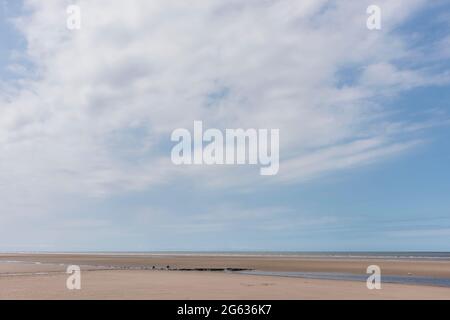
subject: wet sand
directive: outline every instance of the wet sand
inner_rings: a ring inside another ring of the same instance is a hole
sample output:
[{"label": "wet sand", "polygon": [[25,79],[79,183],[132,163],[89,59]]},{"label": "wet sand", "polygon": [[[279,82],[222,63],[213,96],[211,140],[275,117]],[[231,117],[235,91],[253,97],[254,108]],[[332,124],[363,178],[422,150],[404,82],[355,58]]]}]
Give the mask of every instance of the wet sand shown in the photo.
[{"label": "wet sand", "polygon": [[267,271],[289,271],[312,272],[335,272],[361,274],[365,274],[367,266],[375,264],[381,267],[383,274],[396,275],[411,275],[450,278],[450,261],[440,260],[405,260],[383,259],[365,259],[302,257],[298,256],[255,256],[233,255],[152,255],[128,254],[124,255],[118,254],[0,254],[0,261],[22,261],[71,265],[69,264],[92,266],[126,268],[165,268],[169,265],[171,269],[237,268]]},{"label": "wet sand", "polygon": [[[151,256],[132,255],[36,254],[9,255],[0,254],[0,299],[450,299],[450,288],[382,283],[382,290],[368,290],[364,282],[325,280],[318,280],[272,276],[246,275],[226,272],[196,271],[164,271],[152,270],[153,266],[162,269],[169,265],[171,269],[237,268],[273,271],[338,272],[364,274],[368,265],[377,264],[382,268],[384,274],[401,275],[410,274],[450,278],[450,261],[423,261],[371,259],[366,260],[292,257],[218,256],[179,256],[173,255]],[[82,270],[82,289],[70,291],[65,287],[68,275],[64,273],[66,266],[71,264],[80,265]]]}]

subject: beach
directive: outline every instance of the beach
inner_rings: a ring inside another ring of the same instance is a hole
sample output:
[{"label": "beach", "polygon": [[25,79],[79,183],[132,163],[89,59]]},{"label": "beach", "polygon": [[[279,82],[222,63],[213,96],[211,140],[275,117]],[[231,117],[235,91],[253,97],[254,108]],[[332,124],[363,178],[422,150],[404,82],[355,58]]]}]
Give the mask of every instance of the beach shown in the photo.
[{"label": "beach", "polygon": [[[410,277],[450,278],[450,260],[374,258],[339,258],[294,256],[222,255],[130,254],[69,254],[0,254],[0,299],[181,299],[359,299],[450,299],[450,287],[382,282],[382,290],[368,290],[365,281],[356,281],[321,279],[272,275],[242,274],[241,270],[252,270],[274,272],[280,274],[284,272],[299,272],[366,275],[366,268],[370,265],[378,265],[382,271],[382,275]],[[66,281],[69,276],[65,271],[68,265],[78,265],[81,269],[81,290],[67,290]]]}]

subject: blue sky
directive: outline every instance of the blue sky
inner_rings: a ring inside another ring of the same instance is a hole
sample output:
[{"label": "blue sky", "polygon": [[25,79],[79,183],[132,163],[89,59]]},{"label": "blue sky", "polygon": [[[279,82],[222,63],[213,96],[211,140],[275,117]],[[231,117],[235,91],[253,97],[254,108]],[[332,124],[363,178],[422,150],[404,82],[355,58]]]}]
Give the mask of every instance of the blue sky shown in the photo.
[{"label": "blue sky", "polygon": [[[106,10],[104,1],[79,1],[83,19],[82,30],[68,31],[65,27],[67,1],[2,1],[0,28],[0,192],[4,206],[0,213],[0,251],[31,250],[65,251],[108,250],[117,251],[190,250],[259,250],[314,251],[415,250],[450,251],[450,5],[444,1],[378,1],[382,11],[382,31],[368,31],[365,26],[367,1],[296,1],[200,2],[188,7],[178,2],[109,1]],[[261,177],[255,167],[176,167],[170,161],[170,133],[181,126],[190,129],[194,120],[201,120],[210,128],[280,128],[280,173],[274,177]]]},{"label": "blue sky", "polygon": [[2,79],[10,76],[7,67],[11,59],[11,50],[21,49],[21,42],[20,37],[15,31],[14,27],[8,22],[8,18],[9,18],[17,12],[18,8],[11,8],[9,3],[4,2],[0,9],[1,18],[0,25],[0,30],[1,34],[2,44],[0,48],[0,60],[2,72]]}]

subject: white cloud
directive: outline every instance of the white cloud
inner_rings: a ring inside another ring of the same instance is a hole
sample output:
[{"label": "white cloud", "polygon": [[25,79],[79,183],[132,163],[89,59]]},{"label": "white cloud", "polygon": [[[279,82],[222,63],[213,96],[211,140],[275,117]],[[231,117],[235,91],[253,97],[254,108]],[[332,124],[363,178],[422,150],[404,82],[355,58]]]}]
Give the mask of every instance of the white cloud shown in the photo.
[{"label": "white cloud", "polygon": [[[120,191],[139,190],[168,181],[179,175],[195,173],[196,179],[211,181],[211,175],[238,185],[254,178],[233,169],[210,170],[174,168],[169,161],[170,152],[166,150],[171,131],[179,127],[191,127],[194,119],[203,120],[206,126],[224,128],[248,127],[281,128],[281,170],[276,182],[289,180],[295,182],[323,173],[374,161],[414,146],[416,140],[398,141],[395,134],[386,134],[385,129],[389,120],[381,116],[385,111],[379,103],[380,86],[397,86],[397,93],[414,86],[429,84],[429,74],[406,68],[398,69],[393,60],[410,56],[410,49],[400,36],[391,31],[426,1],[379,1],[383,11],[383,30],[375,34],[366,30],[366,4],[352,1],[210,1],[78,1],[82,11],[82,29],[74,32],[66,29],[66,0],[29,0],[25,4],[31,13],[17,21],[28,45],[27,54],[34,67],[30,77],[22,80],[19,91],[0,96],[0,168],[1,192],[5,197],[18,197],[27,191],[37,199],[48,199],[60,194],[106,195]],[[350,85],[341,85],[339,74],[347,67],[365,71]]]}]

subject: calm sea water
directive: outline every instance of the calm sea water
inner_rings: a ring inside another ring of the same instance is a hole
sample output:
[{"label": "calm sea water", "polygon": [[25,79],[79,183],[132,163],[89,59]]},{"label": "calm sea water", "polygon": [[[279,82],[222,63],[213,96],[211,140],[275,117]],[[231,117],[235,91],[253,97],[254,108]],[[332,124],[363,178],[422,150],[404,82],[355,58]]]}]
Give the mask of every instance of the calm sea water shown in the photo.
[{"label": "calm sea water", "polygon": [[169,255],[203,255],[226,256],[293,256],[317,258],[321,257],[328,258],[342,258],[346,259],[350,258],[397,259],[411,259],[450,260],[450,252],[415,252],[411,251],[405,252],[391,252],[359,251],[346,252],[342,251],[321,251],[317,252],[295,251],[155,251],[143,252],[139,251],[117,252],[72,252],[48,252],[41,251],[37,252],[16,252],[19,253],[38,254],[42,253],[63,254],[72,254],[113,255]]}]

